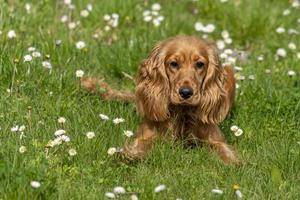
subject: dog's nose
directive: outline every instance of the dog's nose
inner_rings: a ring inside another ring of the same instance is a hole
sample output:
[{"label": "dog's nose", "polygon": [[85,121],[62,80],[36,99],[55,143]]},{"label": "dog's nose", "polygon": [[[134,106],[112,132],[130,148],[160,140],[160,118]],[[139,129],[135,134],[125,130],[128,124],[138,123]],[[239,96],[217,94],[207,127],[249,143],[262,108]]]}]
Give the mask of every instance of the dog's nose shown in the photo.
[{"label": "dog's nose", "polygon": [[190,98],[193,94],[193,89],[189,87],[183,87],[179,89],[179,93],[182,98],[186,99]]}]

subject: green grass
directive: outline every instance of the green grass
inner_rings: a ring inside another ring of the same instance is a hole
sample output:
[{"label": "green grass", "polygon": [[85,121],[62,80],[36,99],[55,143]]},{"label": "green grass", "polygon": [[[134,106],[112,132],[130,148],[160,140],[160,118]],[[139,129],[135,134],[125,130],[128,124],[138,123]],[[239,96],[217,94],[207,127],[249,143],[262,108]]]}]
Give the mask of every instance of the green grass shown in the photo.
[{"label": "green grass", "polygon": [[[292,36],[286,33],[278,35],[274,30],[280,26],[300,30],[296,18],[300,18],[299,9],[291,8],[291,15],[282,16],[283,10],[290,7],[289,0],[244,0],[230,0],[224,4],[216,0],[208,1],[160,1],[165,19],[159,27],[143,22],[142,11],[150,8],[154,1],[122,0],[82,1],[74,2],[76,7],[71,13],[62,1],[52,1],[48,0],[31,2],[31,13],[27,14],[24,1],[0,1],[0,84],[0,199],[105,199],[104,193],[119,185],[125,187],[127,191],[137,193],[140,199],[235,199],[233,185],[238,183],[245,199],[300,199],[300,193],[300,96],[299,61],[295,52],[287,48],[289,40],[300,45],[299,36]],[[80,68],[88,75],[103,77],[115,87],[133,89],[134,84],[122,75],[122,71],[134,75],[139,64],[147,55],[157,41],[180,34],[202,36],[193,28],[196,21],[216,24],[216,31],[208,35],[211,40],[219,40],[221,31],[227,28],[234,42],[229,47],[249,51],[249,58],[246,63],[238,65],[243,67],[242,75],[255,74],[256,80],[239,82],[240,87],[237,91],[237,100],[230,116],[222,123],[221,127],[229,143],[234,146],[243,162],[241,166],[226,166],[206,146],[193,149],[184,149],[181,144],[160,140],[154,147],[147,159],[141,162],[128,163],[116,157],[107,155],[107,148],[114,146],[122,146],[126,139],[122,130],[135,130],[140,120],[133,105],[113,102],[103,102],[96,96],[91,95],[79,89],[75,71]],[[54,132],[61,127],[57,122],[58,116],[64,116],[67,120],[64,126],[71,141],[49,150],[48,158],[45,153],[45,145],[54,138]],[[105,24],[102,16],[116,12],[120,15],[119,27],[109,32],[103,31]],[[30,46],[36,47],[42,54],[42,58],[34,58],[32,62],[24,63],[23,58]],[[80,25],[73,30],[69,30],[66,24],[61,23],[60,19],[63,14],[68,14],[75,21],[80,20]],[[98,117],[101,112],[112,118],[123,117],[127,122],[116,126],[110,121],[104,122]],[[27,127],[24,132],[26,137],[20,139],[20,133],[11,133],[11,127],[23,124]],[[276,50],[281,47],[287,49],[287,57],[276,61],[274,57]],[[236,138],[230,130],[230,125],[237,125],[244,130],[244,134]],[[80,12],[91,1],[93,10],[87,18],[80,17]],[[75,43],[80,40],[84,40],[87,46],[85,50],[76,50]],[[158,184],[166,184],[167,190],[157,194],[153,190]],[[49,60],[53,67],[51,73],[42,67],[43,60]],[[12,29],[16,31],[17,39],[7,39],[7,32]],[[32,179],[41,182],[41,187],[36,189],[29,186]],[[89,131],[97,133],[95,139],[89,140],[84,134]],[[219,196],[210,192],[217,187],[223,190],[224,194]],[[77,155],[71,158],[67,153],[70,148],[76,149]],[[95,40],[93,34],[101,29],[104,34]],[[19,153],[18,148],[23,145],[28,149],[24,154]],[[290,78],[287,73],[290,69],[296,71],[297,75]],[[261,63],[256,59],[261,53],[266,58]],[[110,44],[109,40],[114,33],[118,39]],[[54,42],[59,39],[63,42],[58,48]],[[271,69],[272,74],[266,74],[264,69]],[[192,12],[193,8],[199,9],[197,15]],[[119,199],[129,199],[129,195],[124,195]],[[20,59],[18,63],[13,62],[15,58]],[[7,93],[8,87],[13,92]]]}]

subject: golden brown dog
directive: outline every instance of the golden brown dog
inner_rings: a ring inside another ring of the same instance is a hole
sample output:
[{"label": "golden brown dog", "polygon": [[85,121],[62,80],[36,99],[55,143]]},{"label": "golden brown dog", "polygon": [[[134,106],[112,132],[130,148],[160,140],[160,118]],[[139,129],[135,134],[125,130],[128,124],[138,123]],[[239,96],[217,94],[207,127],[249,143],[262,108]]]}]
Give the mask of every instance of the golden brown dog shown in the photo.
[{"label": "golden brown dog", "polygon": [[90,91],[96,91],[97,85],[107,90],[101,94],[103,99],[112,100],[116,100],[135,101],[138,111],[143,118],[143,122],[140,125],[137,131],[137,135],[133,143],[124,145],[124,153],[128,159],[139,159],[143,158],[155,140],[160,135],[165,135],[169,134],[176,139],[182,139],[190,143],[195,143],[204,142],[210,145],[220,156],[223,161],[227,163],[238,161],[234,152],[229,145],[227,145],[218,126],[224,119],[228,113],[234,101],[235,89],[235,84],[234,75],[231,67],[221,65],[215,45],[209,42],[190,36],[178,36],[166,40],[157,44],[153,49],[147,59],[143,61],[138,70],[137,75],[135,95],[129,92],[122,92],[114,90],[104,82],[93,78],[82,78],[82,87]]}]

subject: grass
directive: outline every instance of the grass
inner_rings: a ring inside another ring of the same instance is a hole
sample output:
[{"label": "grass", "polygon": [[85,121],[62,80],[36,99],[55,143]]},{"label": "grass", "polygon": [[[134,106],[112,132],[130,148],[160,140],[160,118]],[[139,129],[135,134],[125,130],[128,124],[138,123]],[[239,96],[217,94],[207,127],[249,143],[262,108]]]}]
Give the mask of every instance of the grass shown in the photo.
[{"label": "grass", "polygon": [[[224,4],[217,0],[207,1],[160,1],[162,8],[160,12],[165,18],[160,27],[156,27],[143,21],[142,13],[145,9],[149,9],[154,1],[121,1],[113,0],[93,1],[74,1],[75,8],[71,13],[63,1],[31,1],[31,14],[26,13],[24,2],[15,0],[7,1],[0,0],[0,31],[0,115],[0,199],[105,199],[104,193],[119,185],[125,187],[127,191],[137,193],[140,199],[235,199],[233,185],[238,183],[245,199],[300,199],[300,193],[300,143],[300,96],[299,61],[295,52],[287,48],[288,42],[300,43],[299,36],[292,36],[286,33],[278,35],[274,30],[280,26],[299,30],[299,9],[291,8],[291,14],[287,16],[282,15],[283,10],[290,7],[289,1],[232,0]],[[255,80],[239,82],[240,87],[237,91],[237,100],[230,116],[221,125],[228,142],[234,146],[244,164],[240,166],[225,166],[207,147],[191,149],[186,149],[180,144],[160,140],[154,147],[147,159],[141,162],[128,163],[107,154],[107,148],[114,146],[121,146],[126,139],[122,130],[135,130],[140,120],[133,105],[113,102],[106,102],[79,89],[75,71],[82,68],[86,74],[105,78],[114,87],[133,89],[134,84],[122,75],[122,71],[134,75],[140,61],[146,57],[155,42],[177,34],[203,35],[193,29],[196,21],[215,24],[217,30],[208,35],[211,40],[221,39],[220,32],[227,28],[234,42],[229,47],[249,51],[249,58],[245,64],[238,64],[243,67],[242,75],[255,75]],[[63,127],[71,138],[70,142],[51,149],[47,158],[45,152],[45,145],[54,138],[54,132],[62,127],[56,122],[59,116],[64,116],[67,120]],[[119,26],[110,32],[104,32],[97,40],[92,37],[94,33],[104,28],[103,15],[116,12],[120,15]],[[42,54],[42,58],[35,58],[30,62],[24,63],[23,58],[30,46],[36,47]],[[62,14],[67,14],[75,21],[80,20],[80,25],[73,30],[69,30],[68,26],[60,22]],[[127,122],[115,126],[111,121],[102,122],[99,117],[100,112],[112,118],[123,117]],[[26,137],[20,140],[20,133],[11,133],[11,127],[23,124],[27,127],[24,132]],[[87,18],[80,17],[80,11],[90,2],[93,6],[93,10]],[[245,134],[236,138],[230,130],[230,126],[235,124],[242,128]],[[274,56],[278,48],[284,48],[288,51],[286,58],[275,60]],[[49,60],[53,66],[51,73],[42,67],[42,60]],[[167,190],[160,193],[154,193],[154,188],[160,184],[166,184]],[[75,43],[82,39],[87,45],[84,50],[76,49]],[[7,39],[7,32],[12,29],[16,31],[17,39]],[[84,134],[89,131],[97,133],[95,139],[89,140]],[[223,190],[224,194],[219,196],[209,191],[217,187]],[[29,184],[34,180],[41,182],[41,187],[34,189]],[[77,155],[71,158],[67,153],[70,148],[76,149]],[[26,146],[27,150],[24,154],[19,153],[19,146]],[[287,75],[288,70],[296,71],[296,76],[291,77]],[[260,55],[264,55],[264,61],[260,62],[255,58]],[[59,38],[63,43],[58,47],[54,44]],[[118,39],[109,44],[114,34]],[[265,69],[272,69],[270,74],[265,73]],[[130,199],[128,194],[119,199]],[[193,9],[198,9],[198,14],[193,14]],[[21,62],[13,62],[17,57]]]}]

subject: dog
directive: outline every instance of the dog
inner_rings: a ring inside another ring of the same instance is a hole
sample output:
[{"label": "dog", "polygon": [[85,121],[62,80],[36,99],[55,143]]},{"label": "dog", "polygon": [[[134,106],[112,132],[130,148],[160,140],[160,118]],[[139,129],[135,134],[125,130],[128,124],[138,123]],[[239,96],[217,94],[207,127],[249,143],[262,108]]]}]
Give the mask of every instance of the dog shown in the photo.
[{"label": "dog", "polygon": [[235,96],[235,84],[234,73],[232,67],[228,65],[223,66],[220,62],[217,49],[214,43],[191,36],[176,36],[156,44],[147,58],[143,60],[137,71],[135,93],[112,89],[108,84],[101,80],[95,78],[87,77],[82,78],[81,83],[82,88],[92,92],[96,92],[98,87],[106,89],[100,94],[103,100],[118,100],[122,101],[135,102],[139,113],[143,119],[142,123],[138,127],[136,137],[132,143],[124,145],[123,153],[128,159],[135,160],[144,158],[158,136],[167,135],[171,135],[175,139],[179,139],[191,144],[206,143],[215,150],[222,160],[226,163],[238,163],[239,161],[234,150],[227,144],[223,135],[218,126],[225,118],[233,105]]}]

